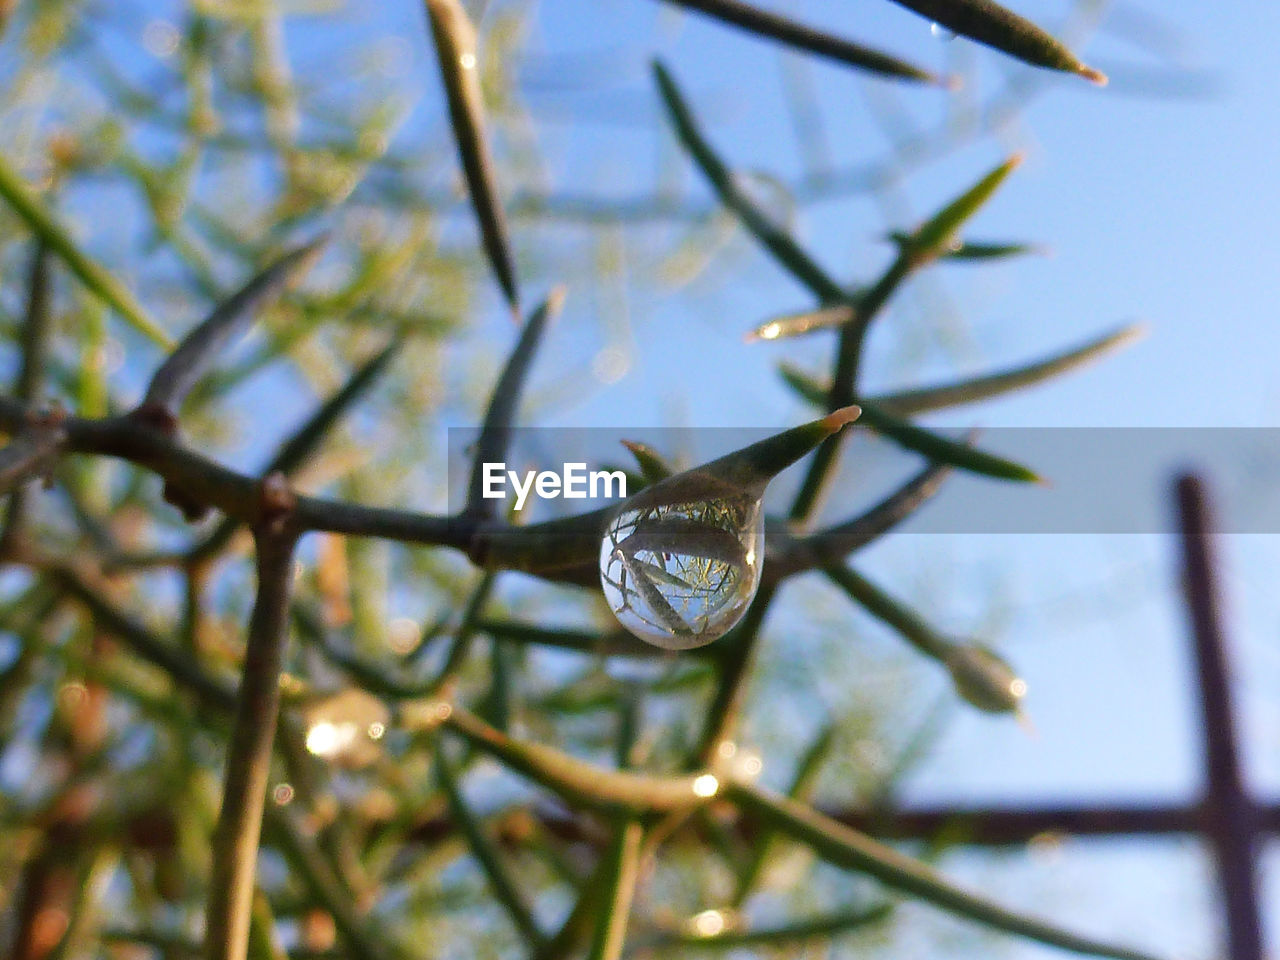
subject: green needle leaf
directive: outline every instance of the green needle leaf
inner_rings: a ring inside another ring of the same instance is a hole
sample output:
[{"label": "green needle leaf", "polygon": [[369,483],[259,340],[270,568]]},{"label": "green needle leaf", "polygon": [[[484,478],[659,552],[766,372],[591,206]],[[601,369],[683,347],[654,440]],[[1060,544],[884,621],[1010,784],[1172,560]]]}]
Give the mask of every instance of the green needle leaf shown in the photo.
[{"label": "green needle leaf", "polygon": [[[319,407],[280,447],[274,456],[260,471],[263,476],[279,471],[289,476],[310,459],[336,425],[353,405],[369,390],[398,354],[403,344],[401,340],[394,340],[384,349],[356,370],[339,390]],[[222,551],[240,526],[236,519],[227,517],[219,522],[212,532],[191,551],[192,559],[212,557]]]},{"label": "green needle leaf", "polygon": [[846,293],[796,242],[790,234],[759,208],[739,186],[732,172],[718,156],[698,128],[695,118],[671,75],[660,62],[654,61],[653,71],[665,107],[680,140],[709,181],[720,201],[740,218],[745,226],[774,257],[777,261],[822,302],[834,302],[846,299]]},{"label": "green needle leaf", "polygon": [[424,0],[428,15],[446,93],[451,121],[471,199],[478,221],[485,249],[508,304],[514,311],[519,309],[518,287],[505,217],[497,189],[493,163],[486,138],[482,91],[479,82],[475,30],[459,0]]},{"label": "green needle leaf", "polygon": [[368,392],[398,355],[403,346],[403,340],[396,339],[355,370],[341,388],[320,406],[281,446],[276,454],[262,470],[263,475],[278,471],[290,474],[307,461],[346,413]]},{"label": "green needle leaf", "polygon": [[748,342],[784,339],[803,335],[814,331],[843,326],[853,321],[857,315],[854,307],[848,304],[838,305],[776,316],[754,328],[743,338]]},{"label": "green needle leaf", "polygon": [[541,339],[548,325],[561,309],[565,295],[564,287],[554,289],[529,317],[494,389],[479,436],[476,441],[464,515],[492,519],[496,514],[499,501],[483,497],[485,463],[504,462],[509,446],[512,426],[527,374]]},{"label": "green needle leaf", "polygon": [[81,250],[72,239],[70,233],[58,223],[54,215],[32,191],[4,157],[0,154],[0,195],[27,225],[29,229],[55,253],[84,286],[115,310],[127,323],[154,343],[165,348],[172,347],[173,341],[149,316],[130,291],[105,269]]},{"label": "green needle leaf", "polygon": [[871,876],[881,882],[935,906],[988,927],[1073,952],[1123,960],[1156,960],[1151,954],[1076,934],[1037,918],[1006,909],[989,899],[954,886],[934,869],[837,822],[796,801],[776,795],[747,783],[731,782],[726,789],[728,798],[750,813],[807,846],[827,862]]},{"label": "green needle leaf", "polygon": [[907,237],[902,245],[903,254],[915,264],[931,261],[949,252],[960,228],[991,198],[1002,183],[1023,162],[1022,154],[1014,154],[987,174],[970,188],[949,203]]},{"label": "green needle leaf", "polygon": [[732,928],[713,934],[703,935],[689,929],[651,938],[642,944],[657,950],[677,946],[707,950],[728,950],[747,947],[800,947],[808,943],[830,946],[830,939],[887,921],[893,913],[893,905],[887,903],[797,920],[775,926],[742,929]]},{"label": "green needle leaf", "polygon": [[1029,468],[1010,460],[978,450],[962,442],[955,441],[891,415],[874,405],[864,403],[864,421],[871,429],[905,447],[938,462],[947,463],[961,469],[999,479],[1021,482],[1044,483],[1043,479]]},{"label": "green needle leaf", "polygon": [[898,416],[906,416],[976,402],[1008,393],[1024,387],[1034,385],[1087,364],[1107,353],[1140,339],[1145,334],[1145,327],[1130,325],[1045,359],[978,377],[870,398],[871,402],[885,412]]},{"label": "green needle leaf", "polygon": [[975,643],[958,643],[941,635],[915,612],[847,565],[836,564],[825,568],[827,576],[869,613],[896,631],[921,653],[941,663],[949,672],[957,694],[972,706],[990,714],[1020,713],[1022,699],[1026,693],[1026,684],[1005,660],[985,646]]},{"label": "green needle leaf", "polygon": [[672,475],[675,471],[667,462],[664,457],[649,445],[637,442],[622,440],[621,444],[631,452],[640,468],[645,480],[650,483],[655,483]]},{"label": "green needle leaf", "polygon": [[695,807],[719,791],[719,782],[709,774],[663,777],[602,769],[541,743],[512,738],[457,706],[451,708],[446,724],[479,749],[497,758],[512,769],[573,803],[594,809],[619,813],[669,812]]},{"label": "green needle leaf", "polygon": [[278,296],[285,287],[313,264],[328,237],[323,237],[283,255],[217,307],[187,335],[154,374],[142,406],[176,416],[185,397],[223,348],[247,330],[255,318],[257,310]]},{"label": "green needle leaf", "polygon": [[[985,243],[965,241],[959,244],[953,244],[941,257],[949,261],[972,262],[1007,258],[1044,252],[1044,248],[1033,244],[1017,243]],[[912,238],[910,234],[898,231],[888,233],[888,238],[901,248],[908,248],[912,243]]]},{"label": "green needle leaf", "polygon": [[838,564],[826,568],[827,576],[865,610],[898,633],[922,654],[941,663],[954,646],[953,642],[942,636],[915,612],[847,565]]},{"label": "green needle leaf", "polygon": [[643,831],[641,823],[633,819],[624,819],[618,824],[614,839],[608,852],[604,873],[600,880],[607,890],[607,898],[601,905],[593,940],[588,955],[589,960],[617,960],[622,955],[633,897],[637,881]]},{"label": "green needle leaf", "polygon": [[441,742],[437,741],[435,760],[437,779],[446,795],[451,817],[461,829],[473,854],[483,869],[495,895],[505,908],[513,924],[522,937],[535,948],[540,947],[546,938],[538,926],[526,901],[501,855],[472,813],[460,791]]},{"label": "green needle leaf", "polygon": [[[847,326],[856,323],[865,328],[906,278],[914,271],[940,258],[963,255],[966,248],[955,239],[959,230],[991,197],[1007,177],[1022,161],[1020,155],[1014,155],[993,169],[969,189],[949,203],[912,233],[891,233],[899,248],[898,255],[878,281],[866,289],[835,294],[825,287],[809,286],[824,304],[818,308],[771,318],[748,333],[745,340],[774,340],[798,336],[819,330]],[[792,246],[774,252],[781,260],[783,254],[800,264],[813,263],[791,240]],[[969,257],[1009,255],[1015,250],[988,245]]]},{"label": "green needle leaf", "polygon": [[[862,422],[873,430],[906,448],[922,454],[935,461],[948,464],[968,471],[1006,480],[1041,483],[1043,479],[1029,469],[1012,461],[978,450],[963,442],[955,441],[894,416],[872,402],[862,401]],[[816,405],[826,405],[828,393],[819,382],[786,362],[779,366],[783,379],[800,397]]]},{"label": "green needle leaf", "polygon": [[667,0],[667,2],[692,10],[763,37],[882,76],[954,87],[958,85],[955,81],[943,78],[897,58],[815,29],[773,13],[731,0]]},{"label": "green needle leaf", "polygon": [[1033,65],[1080,75],[1099,86],[1107,84],[1106,74],[1084,64],[1063,44],[1038,26],[990,0],[894,0],[899,4],[958,34],[965,36]]}]

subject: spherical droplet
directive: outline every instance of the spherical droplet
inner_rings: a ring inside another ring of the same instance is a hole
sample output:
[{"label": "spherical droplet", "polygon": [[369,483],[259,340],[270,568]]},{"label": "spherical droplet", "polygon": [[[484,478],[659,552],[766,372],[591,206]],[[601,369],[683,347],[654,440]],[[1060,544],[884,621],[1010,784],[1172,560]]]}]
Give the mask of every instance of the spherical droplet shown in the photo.
[{"label": "spherical droplet", "polygon": [[725,488],[712,498],[683,500],[667,491],[653,498],[647,489],[633,498],[611,523],[602,542],[600,561],[602,589],[608,604],[622,626],[642,640],[666,649],[679,650],[702,646],[722,636],[741,619],[757,590],[764,546],[763,512],[758,498]]}]

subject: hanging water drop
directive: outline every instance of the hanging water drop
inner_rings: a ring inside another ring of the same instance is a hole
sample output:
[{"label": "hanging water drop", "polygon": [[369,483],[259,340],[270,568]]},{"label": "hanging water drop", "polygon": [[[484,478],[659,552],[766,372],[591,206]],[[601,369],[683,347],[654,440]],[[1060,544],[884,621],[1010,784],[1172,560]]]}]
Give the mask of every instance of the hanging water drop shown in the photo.
[{"label": "hanging water drop", "polygon": [[[655,486],[656,497],[636,496],[612,521],[603,540],[600,555],[601,582],[605,598],[620,623],[638,638],[666,649],[679,650],[702,646],[722,636],[741,619],[759,586],[764,540],[764,516],[759,498],[704,476],[687,478],[673,489]],[[698,492],[715,494],[704,498],[689,496]],[[717,488],[712,491],[691,489],[702,486]]]},{"label": "hanging water drop", "polygon": [[622,503],[607,522],[599,553],[601,585],[607,603],[622,626],[639,638],[664,649],[681,650],[702,646],[724,635],[742,619],[759,587],[764,550],[763,494],[771,478],[858,417],[859,408],[851,405],[743,448],[697,468],[662,479]]},{"label": "hanging water drop", "polygon": [[947,42],[955,40],[957,36],[956,33],[936,22],[930,23],[930,33],[937,39]]}]

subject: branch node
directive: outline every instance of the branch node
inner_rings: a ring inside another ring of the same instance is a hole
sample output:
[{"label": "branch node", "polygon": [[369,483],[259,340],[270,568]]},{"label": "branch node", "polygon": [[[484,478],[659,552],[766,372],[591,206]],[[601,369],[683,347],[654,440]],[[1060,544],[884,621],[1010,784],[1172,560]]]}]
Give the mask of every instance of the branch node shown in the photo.
[{"label": "branch node", "polygon": [[265,476],[259,485],[259,525],[267,532],[277,535],[283,531],[297,504],[297,497],[291,489],[283,472],[273,471]]},{"label": "branch node", "polygon": [[167,437],[172,438],[177,436],[179,424],[176,415],[166,407],[153,402],[144,402],[127,415],[132,419],[159,431]]}]

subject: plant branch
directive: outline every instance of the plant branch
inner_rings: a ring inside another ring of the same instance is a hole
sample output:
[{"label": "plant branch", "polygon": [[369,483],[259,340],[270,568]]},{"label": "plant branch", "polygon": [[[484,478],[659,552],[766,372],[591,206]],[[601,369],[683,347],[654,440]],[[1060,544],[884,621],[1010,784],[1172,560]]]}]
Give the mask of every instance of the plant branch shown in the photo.
[{"label": "plant branch", "polygon": [[[282,524],[283,518],[267,522],[255,530],[258,579],[257,596],[249,626],[244,664],[227,758],[221,810],[214,840],[214,857],[206,917],[205,950],[206,960],[245,960],[264,802],[280,705],[280,677],[287,638],[287,618],[296,534]],[[264,482],[263,497],[269,496],[269,485]]]}]

